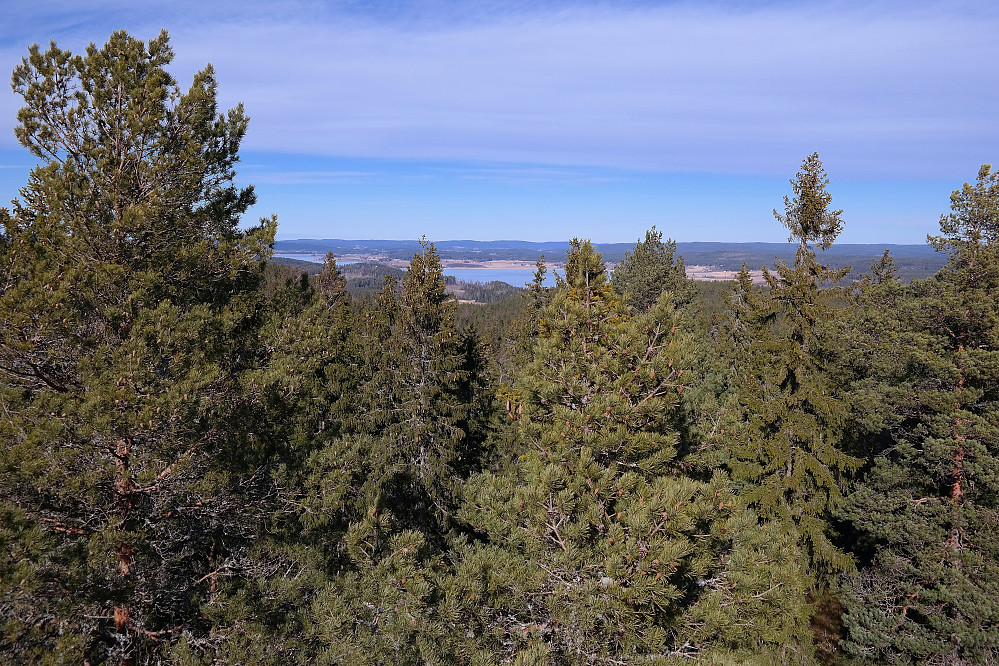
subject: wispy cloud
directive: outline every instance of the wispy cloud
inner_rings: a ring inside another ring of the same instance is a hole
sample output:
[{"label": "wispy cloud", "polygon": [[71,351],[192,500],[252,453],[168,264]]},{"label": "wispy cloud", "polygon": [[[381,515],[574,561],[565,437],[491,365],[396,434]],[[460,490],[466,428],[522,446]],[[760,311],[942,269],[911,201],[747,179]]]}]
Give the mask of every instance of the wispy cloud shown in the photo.
[{"label": "wispy cloud", "polygon": [[[835,166],[861,174],[933,175],[965,167],[999,145],[993,110],[999,98],[999,75],[988,67],[968,67],[994,52],[994,22],[929,11],[908,15],[786,8],[744,13],[673,7],[616,11],[608,9],[527,13],[484,24],[461,24],[417,31],[392,24],[309,24],[249,25],[180,36],[177,47],[188,63],[215,60],[230,100],[243,99],[255,120],[247,145],[251,148],[382,158],[483,160],[694,171],[782,172],[816,148]],[[206,46],[225,42],[221,55]]]},{"label": "wispy cloud", "polygon": [[514,165],[512,166],[466,166],[459,169],[447,169],[446,174],[468,180],[514,185],[537,185],[548,186],[555,185],[584,186],[602,183],[611,183],[626,180],[625,176],[613,175],[606,172],[588,169],[543,167],[527,165]]},{"label": "wispy cloud", "polygon": [[374,172],[348,171],[273,171],[265,170],[261,171],[245,167],[240,171],[244,177],[257,184],[280,185],[335,185],[368,183],[377,178],[378,174]]},{"label": "wispy cloud", "polygon": [[[913,227],[910,241],[931,232],[950,188],[999,156],[999,71],[994,67],[999,5],[975,0],[776,1],[716,0],[664,2],[659,0],[383,0],[178,0],[170,4],[116,0],[13,2],[0,26],[0,69],[12,70],[32,42],[56,41],[75,52],[123,27],[142,39],[169,28],[177,55],[172,71],[184,85],[208,61],[215,65],[225,106],[243,102],[251,119],[239,178],[259,184],[262,203],[290,220],[350,220],[366,230],[389,219],[444,237],[431,226],[524,220],[524,237],[552,224],[550,238],[622,228],[619,219],[630,215],[629,239],[668,211],[676,220],[699,220],[698,235],[714,224],[724,239],[740,233],[761,237],[744,222],[750,214],[773,226],[769,214],[804,155],[818,150],[833,180],[837,202],[868,213],[849,233],[875,233],[877,224]],[[11,168],[19,161],[11,129],[21,100],[0,88],[0,153]],[[393,204],[382,218],[365,215],[373,202]],[[758,191],[764,181],[778,192]]]},{"label": "wispy cloud", "polygon": [[999,72],[994,68],[996,12],[974,13],[931,4],[779,4],[749,10],[728,4],[536,6],[476,3],[457,20],[431,20],[433,3],[403,3],[412,21],[391,20],[390,12],[362,13],[359,3],[254,3],[239,3],[244,12],[227,13],[226,4],[184,2],[167,13],[149,15],[107,0],[94,13],[73,12],[67,3],[55,33],[93,26],[102,9],[148,25],[174,18],[178,70],[188,75],[209,60],[217,67],[226,102],[244,101],[252,120],[247,149],[378,158],[481,160],[694,171],[783,172],[814,148],[837,167],[861,174],[938,175],[984,159],[999,146],[994,110],[999,99]]},{"label": "wispy cloud", "polygon": [[[966,170],[999,149],[999,128],[993,118],[999,95],[999,73],[994,69],[996,11],[946,4],[777,3],[748,9],[741,3],[674,4],[472,3],[461,13],[450,3],[369,3],[247,2],[235,13],[229,3],[184,2],[156,12],[106,0],[93,12],[80,12],[75,3],[63,3],[53,32],[97,31],[100,10],[154,34],[153,24],[172,21],[178,71],[187,77],[207,61],[215,63],[226,103],[244,102],[252,120],[246,149],[385,159],[428,159],[599,166],[696,172],[783,173],[815,149],[842,173],[927,177]],[[9,33],[1,56],[12,57]],[[22,8],[27,24],[39,18]],[[9,124],[11,103],[0,108]]]}]

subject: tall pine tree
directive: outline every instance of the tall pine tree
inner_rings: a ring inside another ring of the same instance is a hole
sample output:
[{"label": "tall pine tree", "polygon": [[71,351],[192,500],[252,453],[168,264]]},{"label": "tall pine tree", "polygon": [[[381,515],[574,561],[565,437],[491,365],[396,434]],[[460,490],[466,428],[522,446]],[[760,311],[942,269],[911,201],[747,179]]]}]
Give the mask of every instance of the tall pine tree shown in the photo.
[{"label": "tall pine tree", "polygon": [[40,160],[11,210],[0,211],[4,232],[0,294],[0,440],[0,537],[6,554],[0,565],[0,652],[9,663],[132,663],[158,661],[178,642],[209,648],[218,638],[201,610],[218,596],[218,581],[245,571],[247,547],[269,490],[266,475],[259,473],[264,437],[244,422],[246,401],[238,378],[257,359],[256,329],[261,262],[274,235],[274,222],[241,232],[238,218],[255,199],[251,189],[233,186],[234,168],[247,121],[240,107],[220,115],[211,66],[196,74],[190,90],[182,91],[165,69],[174,56],[165,33],[146,43],[116,31],[104,47],[89,46],[84,55],[34,46],[13,75],[13,87],[24,99],[15,135]]},{"label": "tall pine tree", "polygon": [[934,278],[914,284],[908,292],[900,294],[882,314],[891,337],[872,340],[870,356],[893,361],[878,365],[878,372],[859,379],[858,385],[883,386],[882,409],[864,412],[866,428],[877,441],[874,465],[842,510],[858,531],[862,548],[873,553],[871,564],[847,581],[845,599],[848,650],[858,656],[901,663],[978,664],[999,660],[999,410],[999,177],[985,164],[974,185],[966,184],[951,195],[952,213],[941,217],[941,235],[929,239],[934,246],[948,253],[948,264]]}]

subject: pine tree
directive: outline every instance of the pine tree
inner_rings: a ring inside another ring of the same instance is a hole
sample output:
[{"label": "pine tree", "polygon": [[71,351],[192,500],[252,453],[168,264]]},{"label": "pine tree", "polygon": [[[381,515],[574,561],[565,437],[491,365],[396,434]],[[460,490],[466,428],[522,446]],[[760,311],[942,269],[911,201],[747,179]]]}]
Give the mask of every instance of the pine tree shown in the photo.
[{"label": "pine tree", "polygon": [[82,57],[52,46],[44,52],[35,45],[13,74],[13,87],[25,100],[15,135],[42,163],[33,170],[12,211],[0,210],[4,232],[0,295],[0,437],[1,541],[11,556],[0,563],[0,652],[9,663],[132,663],[162,660],[179,640],[208,649],[218,641],[202,610],[220,594],[220,581],[245,572],[247,549],[271,488],[260,468],[264,437],[244,423],[246,402],[239,376],[255,362],[261,263],[275,234],[273,220],[243,232],[236,224],[255,196],[231,184],[246,123],[241,107],[218,114],[215,77],[210,67],[196,74],[191,88],[183,93],[165,69],[173,57],[165,32],[147,44],[117,31],[102,48],[91,45]]},{"label": "pine tree", "polygon": [[933,278],[915,284],[884,311],[892,337],[880,342],[872,354],[894,361],[880,365],[876,374],[860,379],[869,385],[886,387],[883,409],[866,413],[865,427],[879,442],[875,464],[841,511],[859,532],[862,549],[873,553],[871,564],[847,581],[845,599],[846,648],[855,655],[892,662],[957,664],[988,663],[999,659],[999,536],[999,341],[999,250],[999,179],[986,164],[979,173],[978,181],[952,193],[952,213],[941,217],[941,234],[929,241],[949,254],[948,264]]},{"label": "pine tree", "polygon": [[615,268],[612,279],[612,286],[634,312],[646,312],[660,297],[663,292],[667,293],[677,307],[682,307],[692,300],[694,293],[692,282],[687,278],[683,258],[676,253],[676,242],[669,238],[664,244],[661,233],[653,226],[646,234],[644,242],[640,240],[632,251],[625,253],[625,257]]},{"label": "pine tree", "polygon": [[778,260],[773,272],[765,268],[763,274],[768,292],[756,293],[744,269],[739,281],[736,311],[731,336],[742,423],[734,434],[732,468],[736,479],[745,483],[743,494],[759,511],[762,518],[779,520],[798,534],[815,571],[822,576],[850,567],[850,559],[832,543],[830,520],[849,475],[861,462],[842,451],[840,442],[845,410],[825,372],[822,328],[833,315],[828,284],[843,279],[846,271],[833,271],[818,262],[810,244],[827,249],[841,230],[840,211],[829,211],[828,179],[816,153],[807,157],[792,184],[795,197],[785,197],[785,214],[773,213],[790,231],[790,239],[799,243],[793,268]]},{"label": "pine tree", "polygon": [[[665,298],[644,315],[632,317],[608,284],[603,260],[589,242],[572,240],[563,283],[542,313],[539,338],[531,361],[517,381],[521,409],[514,412],[513,435],[521,445],[521,458],[508,468],[471,479],[461,517],[480,537],[460,550],[460,563],[446,586],[440,616],[468,633],[460,661],[569,664],[645,660],[661,663],[698,656],[708,659],[737,652],[773,660],[775,642],[788,641],[802,628],[802,580],[796,547],[774,531],[775,539],[762,544],[743,532],[747,512],[738,505],[722,473],[703,483],[684,476],[679,469],[678,403],[690,370],[681,366],[686,340],[682,318]],[[737,631],[736,615],[760,619],[777,612],[779,629]],[[788,577],[774,588],[779,565]]]}]

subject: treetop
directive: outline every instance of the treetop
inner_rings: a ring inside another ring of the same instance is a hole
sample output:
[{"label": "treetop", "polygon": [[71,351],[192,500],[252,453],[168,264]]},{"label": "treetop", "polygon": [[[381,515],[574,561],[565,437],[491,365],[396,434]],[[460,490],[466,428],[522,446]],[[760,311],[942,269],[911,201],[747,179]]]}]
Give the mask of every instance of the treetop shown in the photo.
[{"label": "treetop", "polygon": [[801,169],[790,182],[794,194],[793,198],[784,195],[785,214],[780,214],[776,208],[773,212],[776,219],[790,230],[788,242],[798,241],[802,245],[816,244],[824,250],[829,248],[842,230],[843,223],[840,217],[842,210],[829,211],[832,197],[825,189],[830,182],[817,152],[806,157],[802,164]]}]

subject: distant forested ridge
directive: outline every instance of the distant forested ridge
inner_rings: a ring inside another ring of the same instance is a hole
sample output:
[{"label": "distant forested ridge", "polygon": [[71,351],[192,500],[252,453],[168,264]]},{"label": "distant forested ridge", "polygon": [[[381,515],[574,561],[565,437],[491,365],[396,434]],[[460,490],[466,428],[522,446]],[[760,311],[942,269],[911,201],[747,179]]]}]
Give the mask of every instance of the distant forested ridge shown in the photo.
[{"label": "distant forested ridge", "polygon": [[[209,65],[183,90],[165,70],[174,56],[166,32],[144,43],[121,31],[81,55],[34,46],[13,73],[13,87],[24,100],[15,135],[39,161],[12,207],[0,212],[0,663],[219,666],[231,664],[512,664],[523,666],[622,664],[995,664],[999,660],[999,176],[988,164],[952,194],[929,245],[943,264],[928,278],[902,281],[894,251],[882,251],[849,280],[836,241],[850,214],[833,208],[830,180],[817,153],[806,156],[774,214],[794,245],[759,271],[745,259],[734,282],[695,283],[686,277],[684,248],[653,228],[613,261],[585,238],[546,250],[526,288],[450,283],[439,248],[424,238],[409,246],[407,268],[339,264],[332,252],[318,269],[272,260],[277,219],[239,225],[255,194],[233,183],[247,120],[241,107],[220,111],[214,72]],[[562,266],[553,287],[545,278],[554,260]]]},{"label": "distant forested ridge", "polygon": [[[902,279],[925,278],[941,269],[947,258],[928,245],[886,244],[836,244],[823,253],[824,260],[833,268],[855,267],[854,277],[858,277],[871,262],[881,257],[885,249],[891,252]],[[738,271],[745,262],[751,270],[774,264],[775,259],[793,261],[797,246],[792,243],[774,243],[676,242],[676,251],[684,257],[687,265],[712,266],[721,271]],[[564,257],[570,246],[564,242],[484,241],[435,241],[442,260],[498,261],[536,261],[542,256],[559,259]],[[330,252],[338,256],[358,255],[389,260],[409,259],[418,247],[417,241],[313,239],[275,241],[276,252],[312,254]],[[594,244],[607,262],[615,264],[621,261],[634,245],[629,243]]]}]

